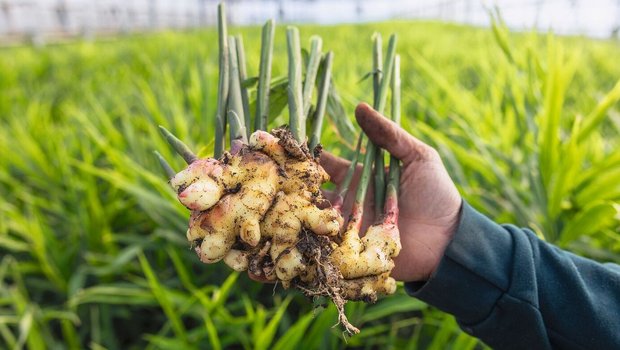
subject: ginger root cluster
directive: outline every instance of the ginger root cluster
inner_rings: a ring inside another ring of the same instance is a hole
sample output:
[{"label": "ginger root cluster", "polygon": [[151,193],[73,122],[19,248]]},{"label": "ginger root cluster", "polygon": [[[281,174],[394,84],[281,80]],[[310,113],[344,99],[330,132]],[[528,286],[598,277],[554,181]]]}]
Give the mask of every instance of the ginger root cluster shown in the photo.
[{"label": "ginger root cluster", "polygon": [[202,262],[213,263],[222,260],[235,271],[247,271],[254,276],[267,281],[277,281],[287,288],[292,286],[300,289],[310,296],[329,296],[338,304],[350,300],[376,301],[377,294],[389,294],[395,291],[395,280],[388,276],[394,265],[392,258],[397,255],[401,248],[396,224],[383,223],[371,226],[361,239],[359,233],[360,224],[350,224],[343,230],[343,215],[327,201],[320,190],[321,185],[330,179],[318,162],[319,154],[311,154],[306,145],[300,145],[286,129],[276,129],[269,133],[260,130],[252,134],[248,143],[241,145],[231,152],[227,152],[219,159],[207,158],[195,160],[184,170],[175,175],[170,181],[181,203],[192,211],[187,236]]}]

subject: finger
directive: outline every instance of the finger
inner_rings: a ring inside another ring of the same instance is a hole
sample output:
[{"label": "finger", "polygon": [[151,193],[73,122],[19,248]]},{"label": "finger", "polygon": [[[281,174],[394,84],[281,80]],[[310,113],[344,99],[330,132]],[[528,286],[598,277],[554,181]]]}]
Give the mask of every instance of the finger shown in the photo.
[{"label": "finger", "polygon": [[411,135],[396,124],[376,111],[366,103],[360,103],[357,107],[355,113],[358,123],[372,142],[378,146],[385,149],[391,154],[404,162],[409,162],[415,160],[426,160],[434,153],[434,149]]},{"label": "finger", "polygon": [[248,271],[248,274],[249,278],[257,282],[268,284],[272,284],[276,282],[268,279],[263,275],[256,275]]},{"label": "finger", "polygon": [[350,161],[336,156],[328,152],[322,152],[320,159],[320,164],[330,176],[330,181],[338,185],[343,181],[346,175],[348,168],[350,164]]},{"label": "finger", "polygon": [[333,202],[336,199],[337,195],[334,191],[326,190],[325,189],[321,189],[321,191],[323,195],[329,202]]}]

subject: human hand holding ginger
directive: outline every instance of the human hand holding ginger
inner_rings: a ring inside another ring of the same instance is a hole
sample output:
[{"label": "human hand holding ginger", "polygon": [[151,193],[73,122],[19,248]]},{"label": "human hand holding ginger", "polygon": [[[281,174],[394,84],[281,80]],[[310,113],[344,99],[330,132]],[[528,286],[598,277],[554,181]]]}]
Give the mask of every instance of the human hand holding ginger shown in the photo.
[{"label": "human hand holding ginger", "polygon": [[[394,259],[396,265],[391,274],[395,279],[403,281],[419,281],[428,279],[438,265],[458,223],[459,213],[462,200],[453,182],[447,172],[436,150],[417,139],[388,119],[378,113],[365,103],[360,103],[355,112],[357,121],[366,134],[374,143],[402,161],[402,171],[400,180],[399,203],[399,226],[402,249],[399,255]],[[321,157],[321,164],[331,177],[331,181],[338,185],[345,177],[350,162],[325,152]],[[373,216],[374,210],[373,191],[369,190],[366,197],[363,230],[376,220]],[[353,198],[346,198],[343,212],[347,214],[351,207]],[[359,165],[351,187],[355,188],[361,172]]]}]

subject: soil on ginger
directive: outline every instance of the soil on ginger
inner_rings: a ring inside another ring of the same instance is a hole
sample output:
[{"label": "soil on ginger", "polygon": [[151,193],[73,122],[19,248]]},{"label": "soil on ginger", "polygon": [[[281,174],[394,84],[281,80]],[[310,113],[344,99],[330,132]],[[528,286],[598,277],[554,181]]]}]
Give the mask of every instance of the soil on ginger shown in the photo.
[{"label": "soil on ginger", "polygon": [[294,287],[299,288],[308,298],[321,297],[329,297],[337,308],[339,322],[349,334],[355,334],[359,333],[359,329],[352,325],[348,320],[345,314],[344,307],[347,301],[341,294],[340,283],[343,277],[339,270],[329,261],[329,256],[333,250],[330,241],[328,237],[316,235],[314,232],[304,229],[300,240],[296,246],[303,256],[306,261],[306,266],[315,268],[316,272],[316,276],[310,283],[304,282],[298,278],[293,282]]}]

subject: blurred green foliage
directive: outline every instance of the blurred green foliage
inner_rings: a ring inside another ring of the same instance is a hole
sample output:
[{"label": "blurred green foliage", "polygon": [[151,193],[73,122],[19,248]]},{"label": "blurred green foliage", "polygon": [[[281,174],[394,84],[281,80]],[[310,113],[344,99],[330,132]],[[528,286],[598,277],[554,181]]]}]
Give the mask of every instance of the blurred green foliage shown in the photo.
[{"label": "blurred green foliage", "polygon": [[[483,347],[478,341],[460,332],[454,319],[408,296],[401,290],[373,305],[349,303],[346,310],[351,322],[362,329],[361,334],[345,340],[336,324],[336,310],[325,300],[307,301],[300,293],[257,283],[220,265],[201,265],[184,237],[188,212],[176,202],[151,152],[156,148],[180,170],[183,165],[158,134],[156,125],[164,125],[204,156],[212,154],[217,82],[217,39],[215,31],[175,33],[165,32],[41,47],[0,48],[0,348],[124,348],[320,348],[467,349]],[[359,81],[371,68],[371,33],[398,33],[403,75],[403,124],[411,133],[437,147],[465,199],[495,220],[532,227],[541,237],[573,251],[603,261],[620,261],[620,119],[619,108],[620,46],[615,42],[534,34],[509,35],[500,23],[489,30],[427,22],[390,23],[301,28],[304,47],[312,33],[324,37],[324,48],[336,51],[333,75],[346,111],[350,114],[356,102],[372,98],[371,81]],[[324,123],[323,145],[337,154],[348,155],[355,139],[341,136],[332,123]],[[260,40],[258,28],[232,30],[244,34],[250,76],[257,75]],[[276,33],[274,80],[286,73],[285,34],[281,26]],[[286,123],[286,109],[270,126]]]}]

